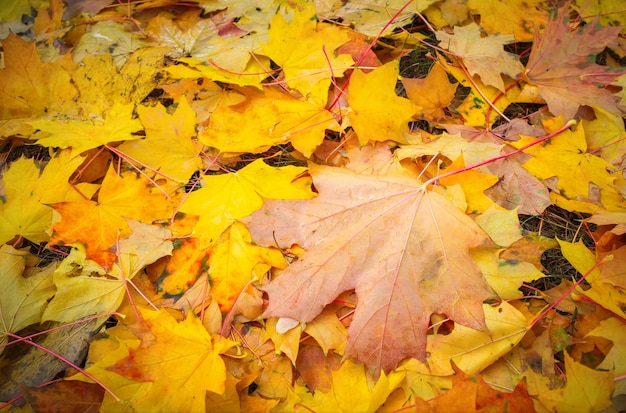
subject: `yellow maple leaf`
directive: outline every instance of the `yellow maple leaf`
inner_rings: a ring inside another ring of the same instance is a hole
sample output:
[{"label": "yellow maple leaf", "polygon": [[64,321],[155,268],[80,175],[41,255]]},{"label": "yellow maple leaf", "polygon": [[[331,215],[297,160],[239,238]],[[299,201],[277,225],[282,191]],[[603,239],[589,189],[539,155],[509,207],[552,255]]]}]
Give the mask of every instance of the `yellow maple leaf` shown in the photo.
[{"label": "yellow maple leaf", "polygon": [[35,119],[43,115],[61,113],[67,116],[77,113],[73,99],[77,96],[78,92],[71,82],[69,75],[63,66],[72,66],[71,56],[67,55],[55,62],[43,63],[37,53],[35,42],[27,42],[11,32],[8,37],[2,41],[5,66],[0,72],[2,79],[0,83],[0,96],[2,96],[2,105],[0,105],[0,120],[9,122],[0,123],[0,135],[7,136],[20,133],[27,134],[30,129],[23,121],[13,122],[14,119]]},{"label": "yellow maple leaf", "polygon": [[315,339],[323,350],[324,354],[328,354],[329,349],[333,349],[335,353],[342,354],[344,353],[347,340],[347,329],[338,318],[335,309],[331,307],[327,307],[313,320],[307,323],[304,331]]},{"label": "yellow maple leaf", "polygon": [[[611,317],[600,322],[600,325],[595,328],[584,337],[586,338],[590,336],[603,337],[610,340],[613,344],[609,352],[604,359],[601,364],[597,366],[600,369],[613,372],[616,377],[623,377],[626,373],[626,364],[623,357],[626,351],[626,324],[622,321],[614,317]],[[615,383],[615,391],[613,397],[622,394],[626,394],[626,382],[623,380],[617,380]]]},{"label": "yellow maple leaf", "polygon": [[195,135],[196,119],[195,114],[184,96],[179,102],[178,106],[172,115],[168,114],[165,108],[160,104],[154,107],[138,106],[137,111],[146,131],[146,139],[127,141],[120,145],[117,149],[168,177],[180,183],[186,183],[193,173],[199,170],[202,166],[202,161],[198,155],[202,148],[200,144],[192,139]]},{"label": "yellow maple leaf", "polygon": [[151,382],[150,390],[141,397],[134,398],[132,402],[136,410],[152,409],[157,406],[164,411],[205,411],[205,399],[207,390],[219,394],[225,391],[226,367],[220,355],[235,345],[232,341],[222,338],[214,340],[204,327],[199,319],[192,314],[182,321],[178,322],[165,310],[153,311],[139,308],[143,325],[133,331],[142,342],[137,348],[131,348],[127,357],[120,360],[114,365],[110,366],[109,370],[137,382]]},{"label": "yellow maple leaf", "polygon": [[[488,304],[483,304],[487,328],[483,331],[473,329],[456,323],[453,331],[447,335],[438,334],[428,336],[428,344],[427,351],[431,354],[426,363],[415,369],[422,372],[438,376],[454,374],[454,370],[451,362],[467,374],[476,374],[499,359],[517,345],[527,332],[530,323],[521,312],[504,300],[499,306],[495,307]],[[428,370],[422,370],[426,366]]]},{"label": "yellow maple leaf", "polygon": [[44,146],[65,148],[72,147],[77,154],[112,142],[133,140],[142,138],[132,133],[142,129],[141,121],[134,119],[132,115],[134,108],[134,104],[115,104],[106,114],[105,119],[93,120],[75,120],[66,122],[41,119],[28,123],[33,127],[42,131],[42,135],[36,135],[37,143]]},{"label": "yellow maple leaf", "polygon": [[280,250],[273,248],[266,248],[252,245],[250,233],[243,224],[236,222],[221,235],[212,251],[209,261],[209,274],[211,278],[211,298],[217,301],[222,312],[228,312],[247,283],[255,279],[259,281],[270,268],[285,268],[287,263]]},{"label": "yellow maple leaf", "polygon": [[207,176],[203,177],[204,185],[201,189],[190,193],[188,198],[180,208],[181,212],[198,215],[200,218],[194,228],[195,234],[207,245],[213,244],[221,233],[233,222],[246,216],[257,210],[262,206],[263,198],[280,199],[309,199],[315,195],[310,188],[308,179],[299,179],[294,182],[295,178],[307,170],[306,168],[291,166],[277,168],[269,166],[261,159],[257,159],[246,167],[234,173]]},{"label": "yellow maple leaf", "polygon": [[395,371],[387,375],[381,373],[380,377],[375,381],[365,371],[363,365],[346,359],[338,370],[332,371],[332,391],[324,392],[320,390],[310,393],[307,387],[298,384],[294,385],[283,407],[299,405],[310,411],[331,412],[376,412],[385,402],[391,393],[399,387],[405,376],[405,371]]},{"label": "yellow maple leaf", "polygon": [[81,107],[85,115],[104,117],[115,103],[126,105],[131,103],[138,104],[158,85],[158,81],[163,61],[164,47],[144,47],[131,53],[125,63],[120,68],[115,64],[113,56],[109,53],[93,55],[87,54],[82,60],[81,64],[76,67],[66,67],[73,82],[81,92],[76,105]]},{"label": "yellow maple leaf", "polygon": [[[449,176],[440,180],[441,185],[450,186],[457,184],[462,188],[467,203],[465,211],[468,213],[484,213],[495,203],[483,192],[497,183],[499,178],[493,175],[483,173],[473,169]],[[446,170],[453,171],[464,168],[464,163],[463,156],[459,156]]]},{"label": "yellow maple leaf", "polygon": [[[568,130],[542,143],[526,149],[525,153],[534,156],[522,166],[539,179],[547,179],[553,177],[558,177],[557,188],[564,197],[574,199],[580,197],[584,200],[589,198],[589,185],[592,183],[607,191],[616,191],[611,184],[614,179],[608,171],[614,167],[598,156],[587,153],[587,146],[584,129],[580,124],[575,130]],[[536,140],[538,138],[522,135],[519,140],[510,143],[513,147],[519,148]]]},{"label": "yellow maple leaf", "polygon": [[263,152],[273,145],[292,143],[294,147],[306,156],[310,156],[315,149],[324,139],[326,130],[339,130],[339,126],[333,116],[320,105],[296,99],[290,95],[276,89],[266,88],[261,91],[250,88],[243,90],[247,99],[239,104],[231,105],[220,105],[211,116],[207,128],[200,132],[198,136],[201,141],[224,152]]},{"label": "yellow maple leaf", "polygon": [[[102,410],[113,411],[124,409],[130,409],[134,411],[152,411],[156,408],[162,411],[205,411],[205,400],[207,391],[219,394],[224,393],[226,381],[226,367],[220,355],[232,348],[236,343],[224,338],[214,339],[206,330],[199,319],[192,315],[179,322],[165,310],[154,311],[138,307],[142,320],[140,325],[129,327],[122,323],[108,330],[105,337],[95,341],[90,347],[86,371],[106,385],[120,400],[116,400],[107,392],[102,404]],[[71,377],[72,380],[91,381],[81,374]]]},{"label": "yellow maple leaf", "polygon": [[[467,4],[471,11],[475,12],[481,16],[481,26],[489,33],[513,34],[516,40],[524,42],[532,41],[535,27],[542,27],[547,23],[548,15],[543,6],[544,0],[534,0],[530,1],[522,0],[511,0],[505,4],[496,0],[468,0]],[[513,14],[511,10],[517,11]]]},{"label": "yellow maple leaf", "polygon": [[93,314],[109,313],[117,310],[126,294],[125,283],[123,279],[107,274],[104,268],[97,263],[87,258],[85,248],[81,245],[77,245],[59,265],[52,275],[56,292],[53,298],[46,307],[42,317],[42,322],[50,320],[69,323]]},{"label": "yellow maple leaf", "polygon": [[523,297],[523,293],[519,289],[523,283],[536,280],[545,276],[542,272],[537,269],[534,265],[528,262],[523,262],[498,258],[501,250],[483,248],[479,248],[472,251],[472,256],[482,271],[484,276],[488,283],[502,300],[508,300],[519,299]]},{"label": "yellow maple leaf", "polygon": [[315,9],[312,5],[300,11],[296,11],[289,23],[281,13],[277,13],[270,24],[268,44],[261,45],[264,53],[274,61],[283,70],[287,84],[304,95],[318,101],[323,105],[326,101],[332,77],[339,77],[353,64],[352,57],[346,54],[336,55],[335,50],[341,45],[349,41],[348,30],[338,26],[315,21]]},{"label": "yellow maple leaf", "polygon": [[573,360],[568,353],[564,351],[564,360],[567,382],[565,386],[560,388],[554,388],[549,379],[529,369],[526,373],[529,394],[539,402],[546,411],[559,411],[575,413],[592,412],[598,412],[611,406],[611,397],[614,387],[614,373],[610,371],[603,371],[592,369]]},{"label": "yellow maple leaf", "polygon": [[453,84],[449,82],[446,72],[439,64],[435,64],[424,79],[402,78],[401,80],[409,99],[417,105],[418,109],[417,113],[420,118],[431,121],[442,119],[445,115],[443,109],[449,105],[454,97],[458,84]]},{"label": "yellow maple leaf", "polygon": [[[8,340],[7,332],[16,333],[29,325],[41,322],[44,309],[55,292],[50,271],[43,269],[28,277],[22,275],[26,266],[27,252],[18,250],[9,245],[1,245],[0,250],[0,282],[3,286],[0,290],[0,346],[4,346]],[[5,347],[0,347],[1,354]]]},{"label": "yellow maple leaf", "polygon": [[173,250],[165,268],[156,282],[157,288],[157,292],[167,297],[177,297],[184,293],[197,279],[202,272],[206,270],[207,255],[208,251],[203,248],[200,242],[197,238],[190,238],[177,241],[177,247]]},{"label": "yellow maple leaf", "polygon": [[78,200],[80,195],[68,182],[69,177],[82,162],[83,157],[72,157],[71,151],[61,151],[50,161],[42,172],[32,159],[21,158],[13,162],[3,176],[4,185],[6,194],[4,202],[0,203],[0,245],[17,236],[21,236],[37,243],[49,240],[48,230],[52,222],[52,208],[44,204],[69,200]]},{"label": "yellow maple leaf", "polygon": [[75,61],[81,61],[88,54],[111,54],[115,63],[118,67],[122,67],[127,60],[131,53],[140,48],[148,46],[148,42],[142,38],[142,35],[136,32],[130,32],[124,29],[124,24],[113,20],[100,20],[89,26],[89,31],[82,35],[77,43],[72,50],[72,56]]},{"label": "yellow maple leaf", "polygon": [[397,61],[392,61],[366,74],[358,69],[353,73],[348,90],[348,103],[351,109],[347,114],[350,124],[357,134],[361,146],[370,141],[384,141],[391,140],[402,143],[408,143],[404,135],[408,130],[408,124],[416,110],[415,104],[409,100],[396,95],[395,90],[399,70]]}]

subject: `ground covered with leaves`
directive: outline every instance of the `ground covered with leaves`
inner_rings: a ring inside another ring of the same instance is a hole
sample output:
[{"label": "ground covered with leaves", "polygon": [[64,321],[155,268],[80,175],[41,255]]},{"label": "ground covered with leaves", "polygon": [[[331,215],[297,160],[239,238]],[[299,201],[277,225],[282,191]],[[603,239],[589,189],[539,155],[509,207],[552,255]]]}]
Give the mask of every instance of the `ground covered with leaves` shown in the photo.
[{"label": "ground covered with leaves", "polygon": [[626,73],[625,11],[614,2],[440,0],[371,2],[335,1],[17,0],[0,5],[0,162],[0,406],[14,411],[425,412],[616,412],[626,409],[626,134],[624,128]]}]

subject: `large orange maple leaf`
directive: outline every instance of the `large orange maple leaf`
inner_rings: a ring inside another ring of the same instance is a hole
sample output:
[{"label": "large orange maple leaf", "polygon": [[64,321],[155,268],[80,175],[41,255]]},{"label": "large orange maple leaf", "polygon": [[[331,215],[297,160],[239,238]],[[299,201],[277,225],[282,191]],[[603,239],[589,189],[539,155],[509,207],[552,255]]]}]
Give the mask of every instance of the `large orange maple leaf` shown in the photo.
[{"label": "large orange maple leaf", "polygon": [[482,303],[491,293],[479,269],[470,256],[470,248],[489,242],[476,223],[440,195],[425,190],[413,179],[397,176],[360,175],[344,169],[310,165],[310,171],[320,196],[312,200],[300,201],[266,200],[262,209],[245,220],[256,242],[267,245],[289,246],[297,242],[308,251],[263,289],[269,294],[269,305],[264,315],[295,319],[301,322],[310,322],[342,292],[354,289],[358,297],[358,305],[350,328],[345,356],[358,359],[375,370],[392,371],[401,360],[411,356],[426,361],[426,334],[432,313],[444,314],[456,322],[477,329],[485,328]]}]

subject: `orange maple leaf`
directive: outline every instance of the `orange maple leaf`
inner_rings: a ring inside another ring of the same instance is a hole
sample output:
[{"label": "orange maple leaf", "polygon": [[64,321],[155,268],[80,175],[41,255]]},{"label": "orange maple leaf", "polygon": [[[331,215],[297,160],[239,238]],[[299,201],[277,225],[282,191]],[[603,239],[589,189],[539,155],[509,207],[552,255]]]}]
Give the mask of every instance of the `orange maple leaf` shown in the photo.
[{"label": "orange maple leaf", "polygon": [[488,243],[486,236],[476,223],[440,195],[423,190],[414,180],[398,176],[374,176],[358,175],[347,170],[311,164],[310,171],[320,196],[310,201],[266,201],[262,209],[245,219],[254,240],[265,245],[287,246],[298,243],[308,250],[300,259],[292,264],[277,278],[263,289],[269,293],[269,306],[263,315],[296,319],[301,322],[310,322],[342,292],[354,289],[359,299],[354,319],[350,327],[345,355],[362,361],[372,369],[390,371],[404,358],[413,357],[426,361],[426,336],[431,314],[440,313],[464,325],[477,329],[486,327],[481,303],[490,296],[491,292],[469,252],[472,247]]},{"label": "orange maple leaf", "polygon": [[157,190],[143,177],[138,177],[133,173],[127,173],[119,177],[111,166],[104,179],[98,195],[98,201],[85,201],[63,202],[52,205],[63,219],[53,226],[54,234],[50,240],[50,244],[61,243],[67,244],[77,242],[84,244],[87,252],[87,257],[97,262],[106,269],[115,261],[115,254],[112,250],[117,240],[127,237],[132,233],[125,218],[131,218],[142,222],[149,223],[159,219],[169,219],[173,207],[165,195]]}]

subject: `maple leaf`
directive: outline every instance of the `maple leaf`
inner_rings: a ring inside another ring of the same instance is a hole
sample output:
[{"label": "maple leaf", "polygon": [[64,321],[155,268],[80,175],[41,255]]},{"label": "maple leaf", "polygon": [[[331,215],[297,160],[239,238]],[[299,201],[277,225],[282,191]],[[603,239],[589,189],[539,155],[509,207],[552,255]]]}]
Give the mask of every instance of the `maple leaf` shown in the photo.
[{"label": "maple leaf", "polygon": [[250,88],[243,90],[247,99],[236,105],[220,105],[210,117],[208,127],[199,133],[198,137],[204,143],[225,152],[263,152],[273,145],[284,144],[290,141],[295,148],[308,157],[324,139],[326,129],[338,131],[339,126],[333,116],[320,105],[296,99],[292,96],[281,91],[270,88],[266,88],[261,91]]},{"label": "maple leaf", "polygon": [[423,79],[403,78],[401,80],[407,94],[407,97],[419,107],[419,115],[422,119],[431,120],[438,120],[445,116],[443,109],[449,105],[454,97],[458,84],[453,84],[449,82],[446,72],[440,65],[434,64],[427,77]]},{"label": "maple leaf", "polygon": [[170,259],[168,260],[167,265],[160,275],[156,282],[157,292],[165,296],[179,296],[185,292],[193,283],[203,271],[206,271],[207,251],[201,245],[200,241],[196,238],[183,239],[173,251]]},{"label": "maple leaf", "polygon": [[500,73],[505,74],[514,79],[524,69],[517,56],[507,52],[503,49],[504,45],[515,42],[514,36],[495,34],[485,37],[481,37],[482,29],[475,23],[460,27],[455,27],[453,35],[440,31],[436,32],[437,39],[441,41],[440,46],[446,48],[455,54],[460,55],[471,76],[479,75],[485,85],[493,86],[502,92],[506,89]]},{"label": "maple leaf", "polygon": [[[410,3],[408,8],[406,0],[389,0],[384,3],[367,3],[356,1],[328,2],[315,1],[318,14],[330,20],[339,18],[345,21],[353,22],[355,30],[358,32],[372,37],[380,35],[389,35],[395,28],[404,26],[410,22],[414,16],[414,12],[421,12],[436,1],[434,0],[428,0]],[[390,16],[395,17],[390,22]]]},{"label": "maple leaf", "polygon": [[66,67],[73,82],[81,92],[78,98],[77,105],[82,108],[84,114],[91,116],[97,115],[103,118],[115,104],[139,104],[157,85],[163,61],[164,47],[146,47],[137,50],[131,54],[123,65],[118,68],[115,63],[113,56],[109,53],[94,55],[88,54],[83,57],[81,64],[76,67]]},{"label": "maple leaf", "polygon": [[452,388],[444,394],[428,402],[421,400],[416,403],[416,410],[431,413],[444,413],[453,411],[462,412],[488,412],[492,413],[523,412],[532,413],[536,412],[533,404],[533,400],[528,393],[526,384],[521,382],[510,392],[500,392],[491,388],[482,377],[468,377],[458,368],[452,379]]},{"label": "maple leaf", "polygon": [[[587,145],[583,128],[580,124],[575,130],[569,130],[545,142],[526,149],[525,153],[534,156],[521,166],[539,179],[547,179],[553,177],[559,177],[556,187],[562,195],[570,199],[575,199],[579,197],[583,199],[590,199],[590,183],[596,184],[605,191],[615,192],[612,184],[614,179],[609,172],[613,166],[598,156],[587,153]],[[519,140],[510,143],[513,147],[519,148],[536,140],[536,138],[522,135]]]},{"label": "maple leaf", "polygon": [[52,411],[54,410],[68,412],[94,412],[99,410],[104,395],[104,391],[99,385],[92,383],[85,383],[78,381],[59,381],[40,388],[22,386],[21,389],[25,399],[31,407],[37,411]]},{"label": "maple leaf", "polygon": [[149,409],[159,405],[164,411],[205,411],[205,399],[207,390],[221,395],[225,391],[226,368],[220,355],[236,344],[224,338],[214,341],[199,319],[192,315],[188,316],[184,321],[178,322],[165,310],[156,311],[140,309],[142,323],[133,332],[142,342],[137,348],[131,348],[127,357],[123,358],[107,369],[133,381],[152,383],[146,394],[133,400],[137,410]]},{"label": "maple leaf", "polygon": [[[587,334],[586,338],[590,336],[604,337],[610,340],[613,344],[609,352],[601,363],[597,368],[605,370],[613,370],[616,377],[620,377],[626,374],[626,365],[621,361],[623,355],[626,350],[626,325],[620,320],[616,318],[609,318],[601,322],[597,327]],[[622,380],[615,381],[615,389],[614,396],[622,394],[626,394],[626,383]]]},{"label": "maple leaf", "polygon": [[509,0],[505,3],[497,0],[468,0],[467,5],[472,11],[480,15],[480,24],[488,33],[513,34],[516,40],[522,42],[533,41],[533,27],[543,27],[548,18],[547,14],[544,9],[544,0]]},{"label": "maple leaf", "polygon": [[89,26],[88,32],[81,36],[78,43],[72,50],[72,56],[75,61],[80,61],[88,54],[111,54],[115,63],[118,67],[122,67],[132,53],[138,49],[149,45],[142,37],[139,33],[126,31],[122,23],[110,20],[105,20],[96,22]]},{"label": "maple leaf", "polygon": [[172,209],[172,205],[165,195],[153,188],[146,178],[138,177],[133,173],[127,173],[120,177],[115,172],[113,167],[110,167],[104,179],[98,195],[98,202],[90,201],[75,201],[58,203],[53,205],[56,211],[60,213],[62,220],[53,226],[54,234],[49,242],[67,244],[79,242],[86,246],[87,256],[108,269],[115,260],[115,253],[110,249],[115,245],[117,240],[128,237],[131,233],[125,217],[148,223],[161,219],[169,219]]},{"label": "maple leaf", "polygon": [[536,373],[531,369],[527,369],[528,390],[529,394],[538,400],[542,407],[549,411],[586,412],[601,411],[611,405],[611,397],[614,387],[614,373],[610,371],[601,371],[590,368],[573,360],[568,353],[564,351],[564,363],[567,374],[567,384],[560,389],[549,383],[549,379]]},{"label": "maple leaf", "polygon": [[229,311],[237,298],[247,283],[254,279],[260,280],[270,268],[286,268],[286,262],[281,252],[277,249],[259,247],[251,244],[250,234],[243,224],[236,222],[222,234],[212,252],[209,261],[209,274],[212,280],[211,297],[218,302],[221,311],[225,313]]},{"label": "maple leaf", "polygon": [[173,247],[170,239],[172,235],[170,230],[163,226],[151,225],[131,219],[126,219],[132,234],[127,238],[120,240],[115,249],[117,251],[119,260],[124,273],[126,277],[130,278],[146,266],[158,260],[159,258],[171,255]]},{"label": "maple leaf", "polygon": [[150,19],[145,31],[158,39],[159,44],[170,47],[173,52],[168,54],[175,58],[187,55],[195,56],[200,48],[211,38],[218,35],[218,29],[213,21],[208,18],[200,18],[201,11],[195,9],[179,15],[174,19],[164,14],[158,15]]},{"label": "maple leaf", "polygon": [[198,155],[201,149],[201,145],[191,139],[195,136],[196,118],[195,114],[189,105],[187,99],[183,97],[180,101],[174,113],[170,116],[161,104],[154,107],[138,106],[137,111],[146,131],[146,138],[141,140],[127,141],[121,145],[117,149],[122,152],[162,173],[165,177],[170,177],[176,181],[183,183],[188,181],[192,174],[201,168],[202,162]]},{"label": "maple leaf", "polygon": [[327,392],[319,391],[310,394],[306,386],[296,385],[284,403],[284,407],[297,405],[311,411],[338,412],[367,412],[374,413],[382,406],[392,392],[399,387],[405,376],[405,372],[393,372],[388,375],[382,374],[373,384],[361,365],[348,360],[341,365],[339,369],[331,371],[332,391]]},{"label": "maple leaf", "polygon": [[[50,271],[42,270],[27,278],[23,274],[26,264],[27,253],[16,249],[8,245],[1,245],[0,250],[0,282],[3,287],[0,291],[0,345],[6,344],[8,340],[7,332],[15,333],[32,324],[39,323],[48,300],[53,296],[55,292]],[[0,354],[5,348],[0,347]]]},{"label": "maple leaf", "polygon": [[262,45],[264,53],[282,68],[287,84],[292,88],[297,90],[305,96],[322,102],[326,102],[332,77],[341,77],[344,71],[351,67],[353,63],[351,56],[347,54],[337,55],[334,50],[349,40],[348,31],[341,27],[315,21],[315,7],[311,5],[302,11],[296,11],[289,24],[280,12],[275,15],[270,25],[268,43]]},{"label": "maple leaf", "polygon": [[55,270],[52,276],[56,293],[46,307],[42,317],[42,321],[52,320],[62,322],[71,322],[95,314],[115,311],[120,305],[125,294],[125,281],[119,277],[109,276],[103,268],[95,262],[86,258],[85,249],[80,246],[72,249],[70,253],[59,265]]},{"label": "maple leaf", "polygon": [[[193,230],[202,241],[202,245],[206,246],[214,243],[222,232],[235,221],[244,217],[259,209],[263,203],[263,198],[290,199],[305,199],[313,197],[314,193],[309,189],[307,179],[294,179],[304,172],[305,168],[290,165],[282,168],[271,167],[264,163],[262,159],[258,159],[235,173],[203,177],[204,186],[198,190],[190,193],[186,201],[180,208],[181,212],[198,215],[200,218]],[[205,211],[212,211],[206,215]]]},{"label": "maple leaf", "polygon": [[581,105],[597,106],[611,113],[620,114],[624,109],[618,106],[619,98],[611,94],[604,86],[611,84],[621,75],[626,73],[626,69],[597,65],[590,57],[603,51],[607,44],[617,37],[621,27],[601,27],[597,17],[585,26],[570,30],[569,6],[567,5],[551,13],[550,19],[543,33],[536,30],[533,47],[522,79],[538,87],[539,93],[547,103],[551,113],[566,120],[572,119]]},{"label": "maple leaf", "polygon": [[71,147],[78,153],[112,142],[137,139],[142,138],[132,133],[142,130],[142,126],[138,119],[132,119],[132,113],[134,109],[134,104],[116,104],[106,113],[106,118],[94,121],[88,120],[76,120],[64,122],[41,119],[30,122],[31,126],[42,131],[43,136],[37,138],[38,144],[50,147],[66,148]]},{"label": "maple leaf", "polygon": [[[0,205],[0,243],[5,243],[16,236],[20,236],[37,243],[47,241],[49,237],[48,231],[52,221],[52,208],[45,204],[82,199],[79,193],[68,182],[69,178],[83,161],[83,157],[73,155],[71,150],[58,152],[55,157],[50,160],[43,170],[31,159],[21,158],[13,162],[3,176],[5,196]],[[79,183],[78,187],[89,193],[89,189]]]},{"label": "maple leaf", "polygon": [[[502,301],[500,305],[496,307],[488,304],[483,304],[486,326],[485,330],[477,330],[461,325],[455,326],[453,331],[448,334],[428,335],[427,352],[431,355],[426,365],[414,359],[405,362],[400,369],[423,371],[436,376],[444,376],[454,374],[453,364],[469,374],[476,374],[488,367],[501,357],[508,353],[527,333],[529,322],[522,313],[506,301]],[[419,363],[418,367],[413,366]]]},{"label": "maple leaf", "polygon": [[408,143],[403,134],[408,132],[408,122],[416,111],[416,106],[409,100],[396,95],[395,89],[399,68],[398,61],[393,61],[382,66],[367,74],[358,69],[354,71],[348,90],[348,103],[351,110],[347,114],[350,124],[357,134],[361,146],[370,141],[381,141],[392,140],[402,143]]},{"label": "maple leaf", "polygon": [[264,316],[285,317],[308,323],[342,292],[353,289],[360,299],[349,331],[345,357],[354,357],[374,369],[392,370],[406,356],[426,360],[426,333],[431,313],[441,313],[462,324],[478,329],[485,327],[481,302],[491,294],[480,271],[469,255],[469,249],[487,243],[486,236],[473,221],[438,194],[425,192],[414,180],[397,176],[367,176],[340,169],[311,164],[309,169],[320,196],[310,201],[266,201],[262,209],[245,220],[256,242],[266,245],[288,246],[296,243],[308,249],[304,256],[288,267],[279,277],[264,288],[271,298]]},{"label": "maple leaf", "polygon": [[[64,56],[61,60],[53,63],[43,63],[37,53],[35,42],[27,42],[11,32],[8,37],[2,41],[5,66],[0,71],[2,78],[0,85],[0,95],[3,103],[0,107],[0,120],[6,121],[14,119],[27,118],[35,119],[46,114],[62,113],[68,115],[76,113],[73,101],[78,92],[71,83],[69,73],[63,68],[63,64],[72,65],[70,55]],[[8,122],[3,124],[0,130],[3,136],[27,132],[29,128],[23,123],[19,124]]]}]

